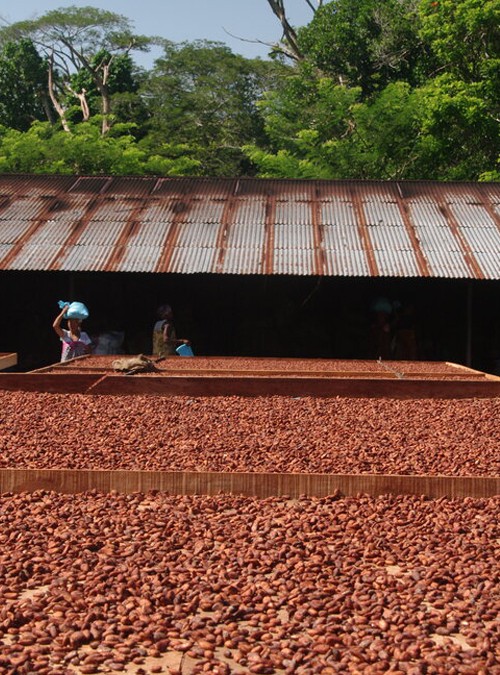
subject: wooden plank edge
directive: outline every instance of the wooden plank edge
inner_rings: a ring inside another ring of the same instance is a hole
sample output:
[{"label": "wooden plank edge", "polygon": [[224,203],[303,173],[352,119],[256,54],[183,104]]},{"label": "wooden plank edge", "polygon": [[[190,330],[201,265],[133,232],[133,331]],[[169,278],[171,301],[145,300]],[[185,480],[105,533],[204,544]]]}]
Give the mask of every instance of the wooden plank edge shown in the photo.
[{"label": "wooden plank edge", "polygon": [[297,498],[302,495],[325,497],[337,493],[347,496],[366,494],[373,496],[387,494],[424,496],[430,498],[448,497],[453,498],[490,498],[500,494],[500,477],[436,476],[369,474],[289,474],[267,473],[185,472],[171,472],[111,470],[31,469],[0,469],[0,493],[29,492],[43,490],[69,494],[75,494],[89,491],[126,493],[147,492],[152,490],[181,495],[202,495],[235,494],[260,498],[281,497]]},{"label": "wooden plank edge", "polygon": [[17,353],[0,353],[0,371],[17,365],[18,361],[17,357]]},{"label": "wooden plank edge", "polygon": [[374,398],[381,397],[402,399],[407,398],[437,398],[452,399],[475,398],[494,398],[500,396],[500,381],[484,380],[479,381],[402,379],[389,380],[383,379],[308,378],[278,377],[255,378],[247,377],[150,377],[91,374],[0,373],[0,389],[14,391],[24,391],[54,393],[77,393],[97,395],[148,395],[171,396],[234,396],[251,397],[255,396],[324,397]]}]

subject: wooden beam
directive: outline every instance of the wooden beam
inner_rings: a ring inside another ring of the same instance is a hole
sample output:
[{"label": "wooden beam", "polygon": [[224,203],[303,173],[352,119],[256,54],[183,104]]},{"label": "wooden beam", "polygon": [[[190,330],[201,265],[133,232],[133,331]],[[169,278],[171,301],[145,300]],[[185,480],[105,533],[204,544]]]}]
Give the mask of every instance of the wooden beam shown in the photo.
[{"label": "wooden beam", "polygon": [[44,490],[71,494],[89,491],[130,493],[154,490],[182,495],[199,495],[235,494],[262,498],[273,497],[296,498],[302,495],[325,497],[337,492],[347,496],[361,493],[375,496],[384,494],[409,495],[420,495],[432,498],[446,497],[455,498],[489,498],[500,494],[500,478],[488,477],[361,474],[357,475],[325,474],[236,473],[214,472],[173,472],[110,470],[7,469],[6,469],[0,469],[0,493],[17,493],[27,491]]},{"label": "wooden beam", "polygon": [[65,374],[36,373],[0,373],[0,389],[20,391],[34,391],[54,393],[82,393],[100,395],[152,395],[175,396],[268,396],[273,395],[299,397],[335,397],[374,398],[381,397],[402,399],[407,398],[441,398],[452,399],[475,398],[492,398],[500,396],[500,380],[449,380],[349,378],[295,377],[275,377],[187,376],[136,376],[69,373]]}]

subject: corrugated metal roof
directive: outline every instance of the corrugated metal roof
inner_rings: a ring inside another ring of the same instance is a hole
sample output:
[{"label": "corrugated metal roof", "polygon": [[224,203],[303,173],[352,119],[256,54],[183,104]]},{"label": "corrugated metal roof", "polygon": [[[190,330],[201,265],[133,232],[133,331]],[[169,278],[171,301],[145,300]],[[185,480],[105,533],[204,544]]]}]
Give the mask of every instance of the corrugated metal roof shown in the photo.
[{"label": "corrugated metal roof", "polygon": [[500,183],[444,183],[425,181],[353,181],[139,177],[37,176],[0,174],[0,270],[42,270],[249,274],[324,275],[357,277],[380,276],[500,279]]}]

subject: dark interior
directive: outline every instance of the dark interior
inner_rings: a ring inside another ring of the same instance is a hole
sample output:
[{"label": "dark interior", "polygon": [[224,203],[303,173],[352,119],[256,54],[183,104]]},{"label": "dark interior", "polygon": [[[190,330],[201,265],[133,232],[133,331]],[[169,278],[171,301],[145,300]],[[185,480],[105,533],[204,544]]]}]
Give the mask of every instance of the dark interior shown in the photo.
[{"label": "dark interior", "polygon": [[186,275],[78,272],[0,272],[3,326],[0,335],[0,352],[18,352],[18,371],[28,371],[58,362],[60,357],[60,343],[51,326],[58,311],[58,300],[85,302],[91,314],[82,327],[93,337],[110,330],[125,332],[124,353],[151,354],[151,334],[157,307],[164,302],[172,305],[178,337],[190,338],[196,355],[337,358],[345,359],[378,358],[372,332],[374,312],[370,309],[375,298],[383,296],[401,308],[412,307],[417,349],[415,359],[450,361],[500,375],[500,324],[499,281],[485,281],[421,279],[219,275],[199,274]]}]

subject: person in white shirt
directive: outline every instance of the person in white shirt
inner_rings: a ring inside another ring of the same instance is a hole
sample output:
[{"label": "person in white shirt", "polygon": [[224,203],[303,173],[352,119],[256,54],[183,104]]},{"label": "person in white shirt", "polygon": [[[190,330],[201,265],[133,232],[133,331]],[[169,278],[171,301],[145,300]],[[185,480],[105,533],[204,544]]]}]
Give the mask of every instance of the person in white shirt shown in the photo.
[{"label": "person in white shirt", "polygon": [[53,323],[54,330],[59,337],[62,343],[61,362],[67,361],[74,358],[91,352],[92,345],[92,341],[86,332],[81,330],[81,320],[70,318],[68,320],[68,329],[61,328],[61,323],[70,305],[65,305],[59,314],[55,319]]}]

